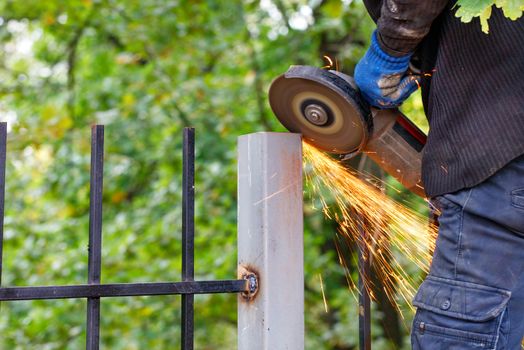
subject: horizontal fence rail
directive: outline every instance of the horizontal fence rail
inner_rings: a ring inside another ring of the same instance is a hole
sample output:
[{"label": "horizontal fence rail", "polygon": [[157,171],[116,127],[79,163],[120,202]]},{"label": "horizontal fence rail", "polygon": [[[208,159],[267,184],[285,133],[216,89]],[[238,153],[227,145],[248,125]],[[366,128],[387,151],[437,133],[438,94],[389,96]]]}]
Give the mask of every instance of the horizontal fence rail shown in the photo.
[{"label": "horizontal fence rail", "polygon": [[223,280],[221,281],[210,281],[147,283],[130,283],[87,285],[55,286],[29,287],[14,287],[0,288],[0,301],[32,300],[49,299],[90,298],[131,296],[177,295],[200,294],[233,293],[247,292],[247,280]]},{"label": "horizontal fence rail", "polygon": [[182,295],[182,326],[181,349],[192,350],[194,337],[194,307],[193,298],[194,294],[233,293],[250,293],[258,282],[251,279],[205,281],[194,281],[194,143],[194,128],[184,128],[183,167],[183,178],[182,277],[183,281],[175,282],[101,284],[102,212],[104,145],[104,127],[100,125],[92,126],[91,143],[90,211],[89,238],[88,276],[86,285],[1,287],[2,268],[4,204],[7,136],[7,123],[0,123],[0,301],[10,301],[79,298],[86,298],[88,302],[86,334],[86,350],[99,350],[100,318],[100,298],[164,295]]}]

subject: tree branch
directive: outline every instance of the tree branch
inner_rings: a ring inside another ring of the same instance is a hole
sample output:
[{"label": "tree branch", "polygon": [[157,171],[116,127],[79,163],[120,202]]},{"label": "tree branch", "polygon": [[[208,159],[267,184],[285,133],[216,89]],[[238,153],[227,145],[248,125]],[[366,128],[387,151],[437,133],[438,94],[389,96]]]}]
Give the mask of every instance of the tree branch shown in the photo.
[{"label": "tree branch", "polygon": [[94,15],[96,6],[94,5],[90,10],[82,24],[76,30],[72,38],[69,42],[67,46],[67,88],[69,92],[68,104],[68,108],[70,116],[75,121],[75,111],[76,93],[75,89],[76,77],[75,71],[77,59],[77,55],[78,45],[84,33],[86,28],[89,27],[91,21]]},{"label": "tree branch", "polygon": [[[169,92],[175,84],[171,77],[164,69],[158,61],[158,56],[151,45],[143,41],[142,44],[145,56],[140,58],[142,64],[146,64],[151,63],[153,66],[155,71],[160,79],[159,80],[167,89]],[[169,106],[174,109],[183,126],[187,127],[191,125],[189,114],[182,109],[176,102],[170,100]],[[111,9],[115,11],[125,22],[134,22],[135,20],[125,12],[125,9],[117,6],[111,6]],[[107,34],[108,39],[114,44],[120,46],[125,47],[125,44],[116,36],[112,34]],[[163,109],[167,115],[172,115],[164,106]]]},{"label": "tree branch", "polygon": [[290,31],[294,30],[290,27],[289,21],[289,17],[287,14],[286,8],[281,0],[273,0],[274,3],[277,8],[281,14],[282,16],[283,21],[284,21],[286,26],[289,31]]},{"label": "tree branch", "polygon": [[258,60],[258,54],[256,49],[253,44],[254,39],[251,32],[249,31],[243,8],[242,9],[242,16],[245,26],[245,30],[246,44],[251,52],[251,68],[255,73],[254,86],[253,84],[256,101],[258,114],[259,123],[264,126],[266,130],[271,130],[272,128],[266,113],[265,104],[265,95],[262,77],[261,76],[261,69],[260,64]]}]

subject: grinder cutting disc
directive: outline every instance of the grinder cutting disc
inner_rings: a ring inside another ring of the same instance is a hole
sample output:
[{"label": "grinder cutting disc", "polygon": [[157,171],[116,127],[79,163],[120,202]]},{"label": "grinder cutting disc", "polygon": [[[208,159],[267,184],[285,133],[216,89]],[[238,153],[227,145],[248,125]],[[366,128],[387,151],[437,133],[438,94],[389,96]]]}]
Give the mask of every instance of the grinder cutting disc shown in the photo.
[{"label": "grinder cutting disc", "polygon": [[272,84],[269,91],[269,100],[272,110],[280,121],[289,131],[301,133],[305,139],[316,147],[331,153],[346,154],[361,151],[365,145],[372,127],[372,123],[369,108],[361,98],[350,77],[338,72],[324,70],[319,68],[308,66],[291,66],[285,74],[277,78]]}]

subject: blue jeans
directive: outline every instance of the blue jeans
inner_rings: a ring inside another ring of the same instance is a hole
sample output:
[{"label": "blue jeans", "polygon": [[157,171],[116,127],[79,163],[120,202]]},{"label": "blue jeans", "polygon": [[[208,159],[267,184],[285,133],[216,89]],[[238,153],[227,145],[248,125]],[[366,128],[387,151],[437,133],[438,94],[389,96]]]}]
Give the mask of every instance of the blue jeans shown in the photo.
[{"label": "blue jeans", "polygon": [[524,331],[524,155],[513,161],[484,182],[474,187],[434,198],[432,202],[441,210],[439,233],[430,272],[414,299],[413,303],[417,308],[411,335],[412,348],[416,350],[503,349],[520,350]]}]

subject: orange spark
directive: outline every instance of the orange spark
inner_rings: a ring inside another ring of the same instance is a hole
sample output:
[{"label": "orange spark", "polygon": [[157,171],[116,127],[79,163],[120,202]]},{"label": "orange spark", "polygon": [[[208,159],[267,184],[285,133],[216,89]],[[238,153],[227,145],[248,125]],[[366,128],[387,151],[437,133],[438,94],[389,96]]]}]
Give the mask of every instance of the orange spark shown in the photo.
[{"label": "orange spark", "polygon": [[332,69],[334,66],[336,71],[337,70],[338,72],[338,63],[335,57],[335,64],[334,64],[332,59],[329,56],[325,55],[323,57],[328,63],[328,64],[323,66],[322,69]]},{"label": "orange spark", "polygon": [[328,61],[328,65],[324,66],[325,67],[331,68],[333,66],[333,62],[331,58],[329,56],[325,55],[322,57]]},{"label": "orange spark", "polygon": [[325,310],[326,313],[330,312],[329,311],[327,302],[324,289],[322,276],[323,275],[319,274],[320,286],[323,299]]}]

